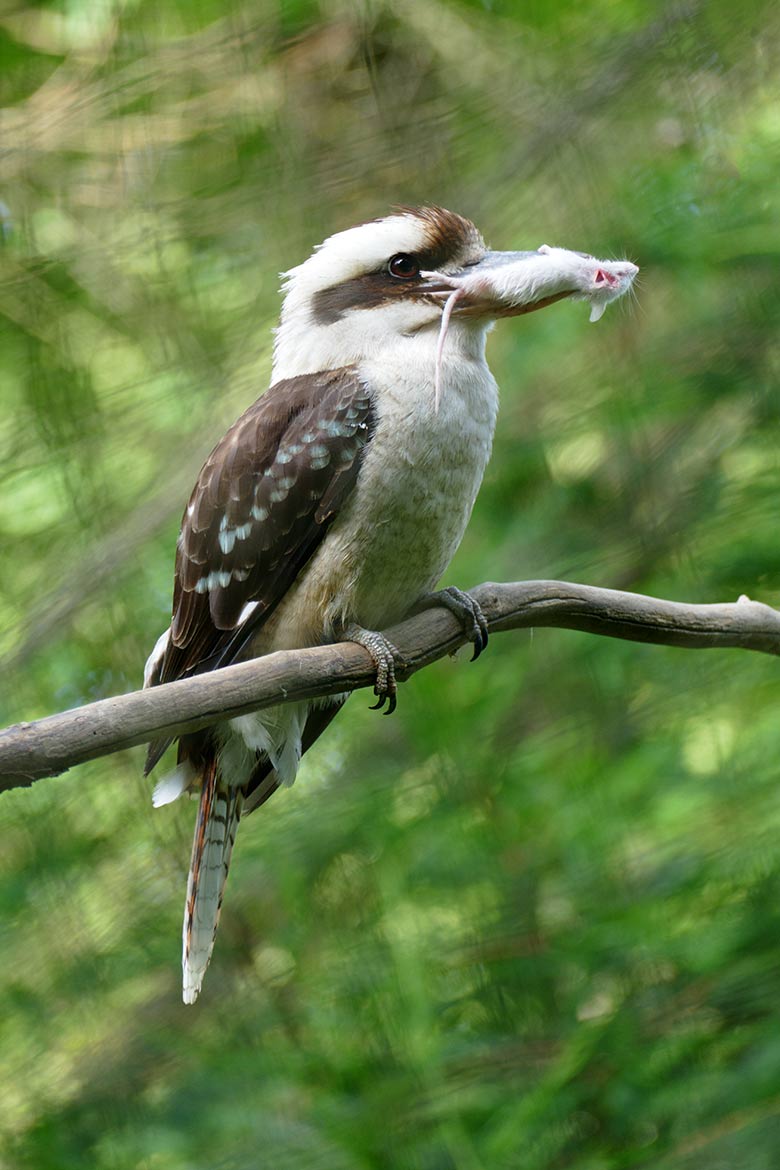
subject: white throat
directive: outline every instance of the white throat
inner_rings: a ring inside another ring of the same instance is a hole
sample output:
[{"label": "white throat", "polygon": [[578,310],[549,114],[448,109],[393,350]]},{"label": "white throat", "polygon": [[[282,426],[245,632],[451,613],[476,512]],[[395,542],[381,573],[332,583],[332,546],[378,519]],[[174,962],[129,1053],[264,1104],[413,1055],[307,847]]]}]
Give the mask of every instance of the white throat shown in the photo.
[{"label": "white throat", "polygon": [[[380,309],[348,310],[340,320],[327,324],[319,324],[312,317],[306,305],[290,304],[288,296],[275,337],[272,383],[291,377],[347,366],[386,361],[390,367],[404,362],[420,376],[433,380],[439,339],[440,310],[432,308],[430,322],[420,327],[420,307],[403,301],[383,305]],[[490,324],[483,321],[453,320],[450,325],[444,355],[444,369],[455,361],[484,362],[485,340]]]}]

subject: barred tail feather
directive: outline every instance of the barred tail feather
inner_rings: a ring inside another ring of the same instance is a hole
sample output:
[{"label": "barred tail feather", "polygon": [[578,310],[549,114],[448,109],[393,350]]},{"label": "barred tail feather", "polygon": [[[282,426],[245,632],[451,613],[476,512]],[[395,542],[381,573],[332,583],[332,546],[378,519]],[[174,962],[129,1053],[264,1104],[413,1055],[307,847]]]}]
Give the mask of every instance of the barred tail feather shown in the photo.
[{"label": "barred tail feather", "polygon": [[219,775],[216,760],[212,759],[207,763],[203,777],[199,810],[195,830],[185,906],[183,929],[183,999],[185,1003],[194,1003],[198,997],[213,948],[230,860],[244,799],[243,791],[225,783]]}]

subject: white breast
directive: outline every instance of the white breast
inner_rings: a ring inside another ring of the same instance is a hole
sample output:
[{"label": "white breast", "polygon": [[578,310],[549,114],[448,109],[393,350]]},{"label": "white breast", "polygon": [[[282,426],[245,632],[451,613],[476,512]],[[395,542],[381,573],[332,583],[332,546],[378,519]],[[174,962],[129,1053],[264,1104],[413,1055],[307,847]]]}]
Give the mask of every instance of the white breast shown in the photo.
[{"label": "white breast", "polygon": [[263,650],[300,646],[329,636],[333,628],[353,622],[370,629],[380,629],[402,618],[420,596],[434,587],[462,539],[490,453],[498,405],[497,387],[484,359],[485,329],[467,325],[448,336],[443,372],[443,394],[438,414],[434,410],[435,333],[427,330],[403,339],[391,351],[360,363],[359,374],[374,390],[378,419],[375,434],[367,449],[355,489],[317,553],[269,625],[263,640]]}]

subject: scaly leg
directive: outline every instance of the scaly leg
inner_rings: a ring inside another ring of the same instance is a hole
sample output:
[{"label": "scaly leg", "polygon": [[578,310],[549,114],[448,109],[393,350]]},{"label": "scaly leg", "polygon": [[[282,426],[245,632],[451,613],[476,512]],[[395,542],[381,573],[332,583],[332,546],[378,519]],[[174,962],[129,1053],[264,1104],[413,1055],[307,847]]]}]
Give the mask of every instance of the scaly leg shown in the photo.
[{"label": "scaly leg", "polygon": [[396,664],[403,660],[397,648],[378,632],[365,629],[354,624],[344,629],[343,636],[345,640],[354,642],[364,647],[370,653],[376,668],[376,679],[373,692],[379,697],[377,702],[370,709],[381,709],[387,701],[388,707],[384,714],[390,714],[396,709],[397,699]]},{"label": "scaly leg", "polygon": [[489,633],[487,621],[479,604],[470,594],[455,587],[448,587],[426,595],[414,607],[414,612],[420,612],[439,605],[446,607],[461,621],[465,633],[474,645],[474,650],[471,661],[475,660],[488,645]]}]

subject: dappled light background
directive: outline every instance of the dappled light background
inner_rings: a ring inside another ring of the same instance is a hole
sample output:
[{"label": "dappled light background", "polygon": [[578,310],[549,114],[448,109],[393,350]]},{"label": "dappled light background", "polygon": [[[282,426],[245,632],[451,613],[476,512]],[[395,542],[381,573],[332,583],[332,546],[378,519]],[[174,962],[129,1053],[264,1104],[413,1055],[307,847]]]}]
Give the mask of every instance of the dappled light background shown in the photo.
[{"label": "dappled light background", "polygon": [[[489,345],[503,400],[493,460],[449,584],[553,576],[691,601],[732,601],[741,593],[780,605],[778,331],[780,17],[774,3],[461,0],[78,1],[7,3],[0,6],[0,638],[2,722],[30,719],[139,686],[145,657],[169,618],[174,544],[183,504],[202,461],[225,427],[267,386],[280,271],[303,259],[324,235],[401,203],[438,202],[473,218],[498,249],[555,244],[640,263],[638,293],[591,327],[585,305],[568,304],[499,326]],[[773,659],[733,651],[693,653],[546,630],[497,636],[483,659],[440,662],[403,687],[397,715],[380,719],[358,694],[305,764],[298,782],[241,826],[214,960],[196,1008],[180,1005],[180,920],[194,809],[188,802],[153,812],[139,748],[0,799],[0,1165],[21,1168],[370,1170],[619,1170],[775,1170],[780,1139],[780,669]]]}]

